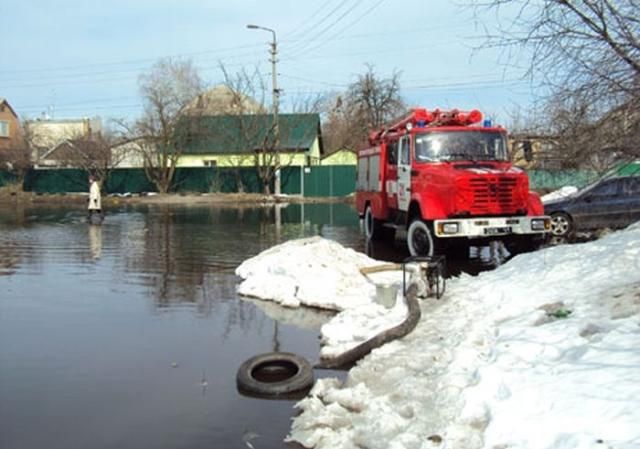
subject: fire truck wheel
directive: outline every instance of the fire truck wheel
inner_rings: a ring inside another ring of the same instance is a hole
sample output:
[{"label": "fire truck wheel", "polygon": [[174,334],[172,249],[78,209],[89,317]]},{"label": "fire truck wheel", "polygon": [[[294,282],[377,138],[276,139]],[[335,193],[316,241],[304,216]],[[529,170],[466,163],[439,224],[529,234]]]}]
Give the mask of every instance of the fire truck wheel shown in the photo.
[{"label": "fire truck wheel", "polygon": [[422,219],[414,219],[409,226],[407,233],[407,243],[409,251],[412,256],[432,256],[437,253],[435,237],[427,224]]},{"label": "fire truck wheel", "polygon": [[369,240],[379,240],[389,238],[393,236],[393,229],[384,227],[382,222],[374,217],[372,211],[371,206],[367,205],[365,212],[364,219],[364,229],[365,237]]}]

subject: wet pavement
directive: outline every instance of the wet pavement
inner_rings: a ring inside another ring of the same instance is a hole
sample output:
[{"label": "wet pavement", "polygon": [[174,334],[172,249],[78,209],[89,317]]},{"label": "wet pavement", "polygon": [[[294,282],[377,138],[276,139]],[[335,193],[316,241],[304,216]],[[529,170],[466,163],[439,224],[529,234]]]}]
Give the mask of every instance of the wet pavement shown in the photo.
[{"label": "wet pavement", "polygon": [[[9,207],[5,204],[0,207],[0,448],[9,449],[90,447],[95,448],[283,448],[293,412],[293,400],[275,401],[244,397],[237,392],[235,382],[236,370],[243,361],[257,353],[279,350],[293,352],[313,361],[317,359],[319,327],[331,316],[307,310],[287,310],[266,302],[240,300],[235,292],[238,280],[233,271],[242,261],[279,242],[318,234],[383,260],[400,261],[409,255],[401,240],[366,246],[355,211],[347,204],[321,204],[239,208],[162,206],[123,207],[109,212],[102,227],[86,225],[84,211],[74,207]],[[451,274],[486,270],[505,259],[494,251],[484,250],[469,260],[448,262]],[[336,372],[316,370],[316,376],[333,376]]]}]

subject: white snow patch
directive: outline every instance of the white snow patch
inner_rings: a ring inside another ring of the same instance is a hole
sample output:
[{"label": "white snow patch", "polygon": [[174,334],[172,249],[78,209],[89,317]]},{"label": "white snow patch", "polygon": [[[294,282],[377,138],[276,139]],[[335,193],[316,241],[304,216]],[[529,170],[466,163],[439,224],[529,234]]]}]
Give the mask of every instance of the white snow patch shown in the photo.
[{"label": "white snow patch", "polygon": [[546,203],[570,197],[577,193],[579,189],[574,186],[566,186],[542,196],[541,199],[543,203]]},{"label": "white snow patch", "polygon": [[340,311],[360,305],[370,304],[374,300],[376,287],[358,270],[363,267],[377,265],[381,263],[353,250],[342,247],[339,243],[318,237],[289,241],[269,249],[242,263],[236,270],[236,274],[245,280],[238,286],[238,292],[242,295],[273,301],[289,307],[297,307],[303,305]]}]

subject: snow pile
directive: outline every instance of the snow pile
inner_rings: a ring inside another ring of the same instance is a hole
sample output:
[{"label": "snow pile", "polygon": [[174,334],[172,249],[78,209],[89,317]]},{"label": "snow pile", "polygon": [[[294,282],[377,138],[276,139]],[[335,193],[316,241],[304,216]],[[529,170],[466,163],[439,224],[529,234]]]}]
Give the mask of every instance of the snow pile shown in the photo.
[{"label": "snow pile", "polygon": [[423,318],[412,334],[375,350],[351,370],[344,386],[334,379],[319,379],[309,396],[296,405],[303,413],[294,419],[289,441],[296,441],[307,447],[328,448],[507,448],[628,448],[640,446],[640,318],[640,224],[588,244],[552,247],[536,253],[519,256],[494,271],[475,277],[465,275],[449,283],[444,300],[423,302]]},{"label": "snow pile", "polygon": [[[335,356],[373,337],[378,333],[403,321],[408,311],[401,294],[402,277],[399,271],[381,272],[364,276],[359,268],[377,266],[383,263],[341,246],[336,242],[317,237],[304,239],[289,241],[269,249],[244,262],[237,268],[236,273],[244,279],[237,291],[242,295],[273,301],[289,308],[298,308],[303,305],[326,309],[342,311],[321,327],[321,357],[325,358]],[[392,307],[388,308],[379,303],[382,295],[392,295]],[[307,314],[296,314],[301,321],[306,320]],[[268,304],[262,309],[269,310]],[[290,317],[293,313],[285,313]]]},{"label": "snow pile", "polygon": [[376,287],[358,270],[363,267],[379,265],[379,262],[353,250],[344,248],[338,243],[318,237],[289,241],[269,249],[242,263],[236,270],[236,274],[245,280],[238,286],[238,292],[242,295],[275,301],[287,307],[298,307],[302,304],[309,306],[340,311],[348,308],[371,303],[375,297]]},{"label": "snow pile", "polygon": [[546,203],[563,199],[573,196],[574,194],[578,192],[578,188],[574,186],[566,186],[542,196],[541,199],[543,203]]}]

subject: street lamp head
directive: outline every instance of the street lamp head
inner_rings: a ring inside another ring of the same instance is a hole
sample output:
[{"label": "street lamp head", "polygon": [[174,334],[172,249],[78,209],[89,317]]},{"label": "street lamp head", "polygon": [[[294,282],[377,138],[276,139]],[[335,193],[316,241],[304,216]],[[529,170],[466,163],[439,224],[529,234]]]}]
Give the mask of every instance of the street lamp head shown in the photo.
[{"label": "street lamp head", "polygon": [[274,30],[270,28],[265,27],[253,24],[249,24],[245,26],[249,29],[255,29],[267,31],[272,33],[275,41],[275,36],[276,34]]}]

